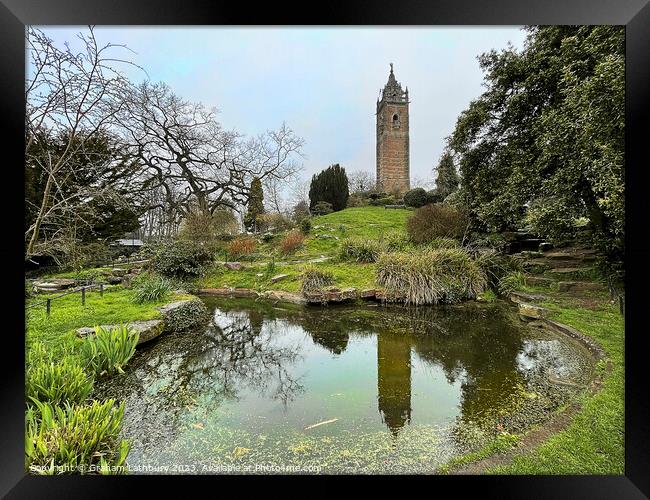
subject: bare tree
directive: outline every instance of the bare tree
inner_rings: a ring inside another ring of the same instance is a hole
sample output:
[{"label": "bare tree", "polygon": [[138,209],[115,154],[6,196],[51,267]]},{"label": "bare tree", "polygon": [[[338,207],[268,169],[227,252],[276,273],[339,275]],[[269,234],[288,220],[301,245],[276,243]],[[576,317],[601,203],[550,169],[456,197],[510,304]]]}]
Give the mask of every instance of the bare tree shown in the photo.
[{"label": "bare tree", "polygon": [[292,177],[300,168],[296,161],[301,155],[303,140],[284,124],[278,130],[270,131],[253,138],[247,138],[236,132],[225,130],[216,120],[216,109],[207,109],[201,104],[187,101],[174,94],[166,84],[146,82],[130,88],[124,96],[124,106],[117,116],[121,136],[125,146],[126,158],[138,161],[141,166],[140,181],[144,189],[156,189],[164,195],[164,202],[168,211],[182,217],[194,203],[203,210],[212,213],[225,206],[238,210],[247,202],[250,183],[254,176],[267,182]]},{"label": "bare tree", "polygon": [[375,180],[372,174],[367,171],[361,170],[359,171],[355,171],[348,173],[349,192],[351,194],[368,191],[375,188]]},{"label": "bare tree", "polygon": [[[98,45],[92,26],[86,34],[80,33],[78,37],[82,44],[82,51],[75,53],[68,46],[62,51],[40,30],[30,27],[27,31],[29,67],[25,93],[26,101],[26,167],[38,170],[38,175],[45,177],[44,187],[38,201],[31,201],[35,206],[34,220],[25,228],[26,259],[36,254],[42,229],[45,224],[49,225],[48,245],[70,235],[70,227],[89,222],[88,201],[100,196],[117,196],[108,184],[87,185],[81,190],[69,189],[75,181],[78,157],[86,154],[87,144],[103,134],[120,108],[121,90],[127,82],[116,68],[121,64],[133,64],[129,61],[115,57],[113,49],[126,47],[114,44]],[[56,154],[44,153],[38,138],[45,136],[63,138],[63,146]],[[104,159],[102,169],[106,166]]]}]

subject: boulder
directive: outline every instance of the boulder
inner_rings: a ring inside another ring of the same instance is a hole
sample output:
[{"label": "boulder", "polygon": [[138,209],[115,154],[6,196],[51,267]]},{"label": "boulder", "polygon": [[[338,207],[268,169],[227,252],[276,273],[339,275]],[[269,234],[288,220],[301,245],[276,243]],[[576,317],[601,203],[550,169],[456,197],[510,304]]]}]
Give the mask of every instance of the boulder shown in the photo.
[{"label": "boulder", "polygon": [[[164,321],[157,319],[152,320],[134,321],[127,324],[128,328],[132,331],[139,332],[139,339],[137,345],[140,345],[157,337],[163,333],[164,329]],[[76,332],[79,337],[85,337],[95,334],[95,327],[83,327],[76,330]],[[101,325],[102,328],[107,329],[111,329],[119,327],[121,325],[113,324]]]},{"label": "boulder", "polygon": [[545,300],[546,296],[539,294],[532,294],[521,292],[512,292],[509,297],[512,302],[519,303],[535,302],[536,301]]},{"label": "boulder", "polygon": [[34,289],[37,291],[49,292],[62,290],[70,288],[76,285],[77,281],[73,279],[63,278],[55,278],[45,281],[38,281],[34,283]]},{"label": "boulder", "polygon": [[360,292],[359,297],[363,299],[374,299],[376,296],[377,291],[374,289],[365,289]]},{"label": "boulder", "polygon": [[163,316],[165,324],[165,331],[174,332],[186,330],[206,322],[209,317],[208,311],[204,303],[198,297],[193,299],[183,300],[173,302],[164,306],[159,309]]},{"label": "boulder", "polygon": [[264,296],[272,300],[283,301],[292,303],[297,304],[303,304],[307,303],[306,298],[294,293],[276,290],[265,292]]},{"label": "boulder", "polygon": [[111,273],[113,276],[122,277],[128,273],[128,270],[124,268],[115,268],[111,270]]},{"label": "boulder", "polygon": [[532,304],[520,302],[522,303],[518,303],[518,310],[520,317],[525,320],[529,320],[531,319],[538,320],[546,317],[548,310],[544,308]]},{"label": "boulder", "polygon": [[539,251],[542,252],[546,252],[552,249],[553,247],[553,245],[551,243],[547,242],[541,242],[539,246]]},{"label": "boulder", "polygon": [[119,284],[123,282],[124,278],[120,276],[111,276],[107,277],[108,284]]},{"label": "boulder", "polygon": [[271,279],[272,282],[275,283],[280,281],[288,277],[290,275],[286,274],[278,274],[280,275],[273,276]]},{"label": "boulder", "polygon": [[240,262],[227,262],[223,265],[227,268],[231,270],[241,270],[243,266]]}]

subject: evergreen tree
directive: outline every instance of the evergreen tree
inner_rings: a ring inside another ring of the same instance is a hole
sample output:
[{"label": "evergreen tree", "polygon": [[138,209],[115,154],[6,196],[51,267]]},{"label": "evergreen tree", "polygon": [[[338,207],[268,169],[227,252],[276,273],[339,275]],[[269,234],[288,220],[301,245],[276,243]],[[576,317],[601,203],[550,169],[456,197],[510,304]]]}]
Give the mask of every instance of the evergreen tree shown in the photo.
[{"label": "evergreen tree", "polygon": [[458,189],[459,179],[453,159],[452,155],[447,151],[443,153],[437,168],[436,190],[439,195],[444,199],[450,194],[454,192]]},{"label": "evergreen tree", "polygon": [[258,216],[264,213],[264,207],[263,202],[264,198],[263,189],[261,181],[257,176],[252,179],[249,195],[248,206],[247,212],[244,218],[244,224],[249,231],[256,230],[256,222]]},{"label": "evergreen tree", "polygon": [[331,204],[334,211],[339,211],[346,207],[349,196],[348,179],[345,170],[339,164],[335,164],[313,176],[310,187],[309,195],[310,201],[310,209],[313,209],[317,203],[323,201]]}]

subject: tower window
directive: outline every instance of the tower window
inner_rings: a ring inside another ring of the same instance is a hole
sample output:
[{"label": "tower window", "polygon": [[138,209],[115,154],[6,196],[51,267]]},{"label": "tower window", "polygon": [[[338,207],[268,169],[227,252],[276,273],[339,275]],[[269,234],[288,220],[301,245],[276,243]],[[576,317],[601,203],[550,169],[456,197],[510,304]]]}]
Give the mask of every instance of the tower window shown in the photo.
[{"label": "tower window", "polygon": [[398,128],[400,127],[400,123],[399,116],[398,114],[394,114],[392,118],[392,125],[394,128]]}]

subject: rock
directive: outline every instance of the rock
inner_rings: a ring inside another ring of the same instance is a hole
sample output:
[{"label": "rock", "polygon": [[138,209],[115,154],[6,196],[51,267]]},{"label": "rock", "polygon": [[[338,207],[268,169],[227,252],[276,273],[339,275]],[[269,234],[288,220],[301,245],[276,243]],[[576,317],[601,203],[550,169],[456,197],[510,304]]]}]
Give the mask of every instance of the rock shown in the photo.
[{"label": "rock", "polygon": [[566,274],[583,273],[592,271],[593,267],[561,267],[557,268],[551,269],[548,272],[556,274]]},{"label": "rock", "polygon": [[341,294],[342,300],[355,300],[357,297],[357,291],[355,288],[349,287],[351,288],[345,288],[340,292]]},{"label": "rock", "polygon": [[[165,329],[164,321],[157,319],[151,320],[135,321],[127,323],[128,327],[131,331],[135,331],[139,333],[139,339],[137,345],[140,345],[157,337],[162,334]],[[76,330],[76,332],[79,337],[85,337],[95,334],[95,327],[83,327]],[[102,328],[107,329],[111,329],[119,327],[121,325],[113,324],[111,325],[101,325]]]},{"label": "rock", "polygon": [[274,291],[265,292],[264,296],[270,299],[275,300],[288,302],[298,304],[303,304],[307,303],[305,298],[297,294],[289,292],[274,290]]},{"label": "rock", "polygon": [[124,278],[119,276],[111,276],[107,277],[108,284],[121,284]]},{"label": "rock", "polygon": [[547,251],[552,249],[553,247],[553,245],[551,243],[547,242],[541,242],[539,246],[539,251],[542,252],[547,252]]},{"label": "rock", "polygon": [[543,256],[543,254],[538,251],[524,250],[517,254],[522,256],[522,257],[534,259],[535,258],[539,258]]},{"label": "rock", "polygon": [[564,292],[572,291],[573,292],[579,292],[596,291],[594,292],[606,291],[606,288],[603,284],[595,282],[587,282],[565,281],[559,281],[557,284],[559,291]]},{"label": "rock", "polygon": [[142,269],[138,267],[134,267],[129,270],[129,273],[132,274],[136,275],[141,273]]},{"label": "rock", "polygon": [[122,277],[128,273],[128,270],[124,268],[115,268],[111,270],[111,274],[114,276],[118,277]]},{"label": "rock", "polygon": [[37,291],[45,291],[43,292],[57,291],[70,288],[76,285],[77,281],[73,279],[63,278],[54,278],[46,281],[40,281],[34,283],[34,289]]},{"label": "rock", "polygon": [[290,275],[286,274],[280,274],[271,278],[272,283],[276,283],[288,277]]},{"label": "rock", "polygon": [[374,289],[365,289],[360,292],[359,297],[363,299],[374,299],[376,296],[377,291]]},{"label": "rock", "polygon": [[165,324],[165,331],[173,332],[186,330],[204,323],[209,318],[208,310],[202,301],[198,297],[193,299],[177,301],[164,306],[159,309],[163,316]]},{"label": "rock", "polygon": [[520,302],[522,303],[518,303],[518,311],[521,318],[525,320],[533,319],[538,320],[546,317],[548,310],[544,308],[532,304]]},{"label": "rock", "polygon": [[535,276],[525,276],[525,284],[531,286],[539,285],[544,286],[549,286],[554,283],[554,280],[547,278]]},{"label": "rock", "polygon": [[131,287],[132,281],[135,277],[135,275],[133,274],[126,274],[122,279],[122,283],[121,281],[122,286],[126,288],[130,288]]},{"label": "rock", "polygon": [[327,304],[327,299],[326,294],[321,291],[310,291],[308,292],[303,292],[303,295],[307,303],[312,304]]},{"label": "rock", "polygon": [[260,295],[259,294],[256,290],[244,288],[233,288],[232,291],[231,295],[235,297],[241,298],[250,297],[256,298]]},{"label": "rock", "polygon": [[227,262],[223,265],[227,268],[231,270],[241,270],[243,266],[240,262]]},{"label": "rock", "polygon": [[533,302],[543,300],[547,297],[540,294],[530,294],[522,292],[512,292],[509,297],[512,302],[519,303]]}]

